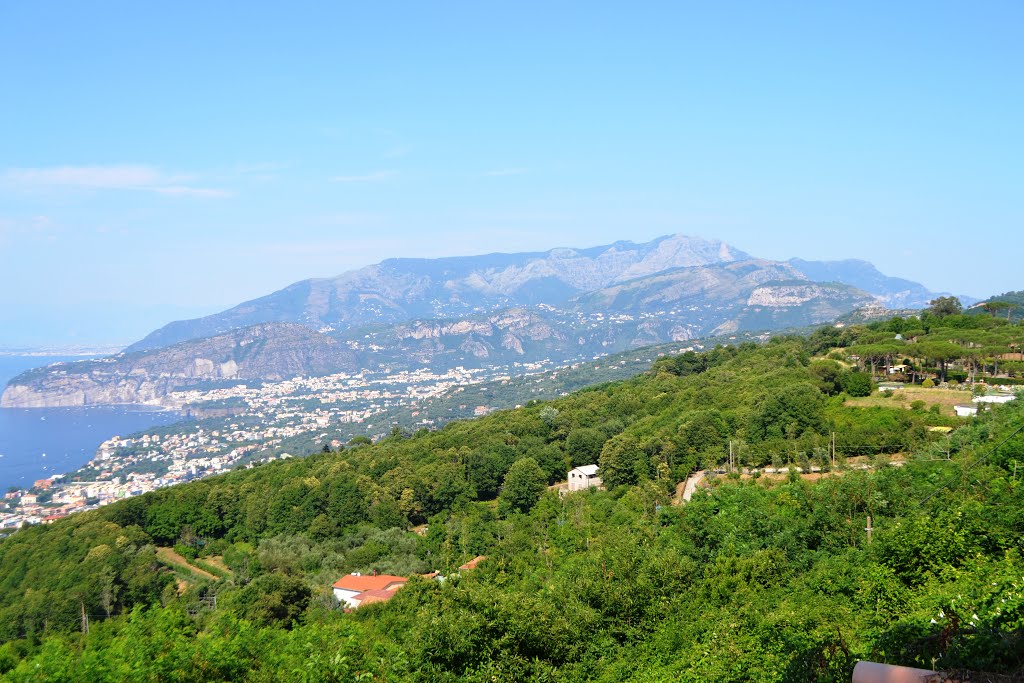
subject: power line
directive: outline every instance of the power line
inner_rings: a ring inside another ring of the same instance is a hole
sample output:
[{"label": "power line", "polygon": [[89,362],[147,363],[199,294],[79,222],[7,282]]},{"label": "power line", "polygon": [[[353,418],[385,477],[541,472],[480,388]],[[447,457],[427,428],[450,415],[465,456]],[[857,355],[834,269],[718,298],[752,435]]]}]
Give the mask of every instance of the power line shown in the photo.
[{"label": "power line", "polygon": [[962,476],[974,467],[984,462],[993,455],[997,450],[1014,436],[1024,429],[1024,424],[1023,423],[1001,441],[990,449],[985,455],[970,465],[958,475],[949,479],[940,485],[937,489],[920,501],[916,507],[920,507],[922,505],[942,490]]}]

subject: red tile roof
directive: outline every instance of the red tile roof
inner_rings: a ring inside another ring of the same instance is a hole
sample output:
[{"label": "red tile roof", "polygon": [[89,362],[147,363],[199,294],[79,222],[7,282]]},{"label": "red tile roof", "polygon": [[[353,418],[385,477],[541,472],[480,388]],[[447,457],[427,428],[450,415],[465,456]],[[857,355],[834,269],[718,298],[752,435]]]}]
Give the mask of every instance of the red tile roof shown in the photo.
[{"label": "red tile roof", "polygon": [[362,576],[346,575],[333,584],[333,588],[363,592],[368,591],[386,589],[389,585],[397,583],[401,585],[409,580],[405,577],[390,575],[366,575]]},{"label": "red tile roof", "polygon": [[486,560],[486,556],[477,556],[468,562],[464,564],[459,567],[460,570],[468,570],[475,569],[480,562]]},{"label": "red tile roof", "polygon": [[361,606],[368,604],[387,601],[393,597],[397,590],[391,590],[376,589],[369,590],[352,597],[351,601],[356,602]]}]

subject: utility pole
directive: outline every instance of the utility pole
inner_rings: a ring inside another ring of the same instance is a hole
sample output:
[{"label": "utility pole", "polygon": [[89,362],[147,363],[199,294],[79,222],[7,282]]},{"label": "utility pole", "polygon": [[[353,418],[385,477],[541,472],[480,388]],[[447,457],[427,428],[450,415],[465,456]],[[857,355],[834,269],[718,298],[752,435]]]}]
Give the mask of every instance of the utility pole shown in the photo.
[{"label": "utility pole", "polygon": [[88,635],[89,629],[89,625],[88,616],[85,610],[84,602],[80,602],[81,616],[81,627],[83,635]]},{"label": "utility pole", "polygon": [[732,444],[733,444],[732,440],[729,440],[729,467],[730,471],[734,471],[733,458],[733,449]]},{"label": "utility pole", "polygon": [[834,430],[831,434],[831,459],[832,469],[834,470],[836,465],[835,442],[835,434]]},{"label": "utility pole", "polygon": [[866,529],[867,535],[867,543],[870,544],[872,539],[872,517],[868,514],[867,521],[867,525]]}]

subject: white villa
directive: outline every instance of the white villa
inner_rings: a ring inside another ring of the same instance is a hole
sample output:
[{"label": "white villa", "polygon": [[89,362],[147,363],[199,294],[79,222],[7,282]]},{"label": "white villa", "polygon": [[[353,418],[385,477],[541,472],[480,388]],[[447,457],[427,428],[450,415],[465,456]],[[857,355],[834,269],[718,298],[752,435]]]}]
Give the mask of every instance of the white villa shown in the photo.
[{"label": "white villa", "polygon": [[592,487],[599,487],[602,483],[600,478],[596,475],[599,467],[595,464],[576,467],[568,472],[568,491],[586,490]]}]

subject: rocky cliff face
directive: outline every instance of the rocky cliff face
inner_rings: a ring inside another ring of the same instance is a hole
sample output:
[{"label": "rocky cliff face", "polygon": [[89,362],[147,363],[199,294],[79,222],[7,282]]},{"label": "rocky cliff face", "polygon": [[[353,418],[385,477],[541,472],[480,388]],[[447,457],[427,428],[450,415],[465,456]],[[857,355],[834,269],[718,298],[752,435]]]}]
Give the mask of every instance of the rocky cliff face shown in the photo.
[{"label": "rocky cliff face", "polygon": [[115,375],[68,375],[60,371],[56,371],[44,381],[9,384],[0,398],[0,407],[16,408],[76,407],[88,405],[144,404],[163,405],[163,399],[176,385],[172,378],[130,377]]},{"label": "rocky cliff face", "polygon": [[453,321],[415,321],[369,334],[375,348],[379,349],[377,359],[402,357],[424,364],[435,364],[440,360],[451,366],[474,361],[493,363],[533,360],[546,357],[563,355],[569,351],[567,324],[562,315],[519,307],[482,316]]},{"label": "rocky cliff face", "polygon": [[846,294],[845,288],[840,289],[833,286],[814,283],[781,283],[772,285],[756,287],[750,294],[745,303],[749,306],[778,307],[789,307],[800,306],[817,299],[836,299],[843,298]]},{"label": "rocky cliff face", "polygon": [[[940,296],[950,296],[949,293],[932,292],[921,284],[901,278],[887,276],[877,270],[873,264],[862,260],[852,259],[833,261],[808,261],[794,257],[787,262],[808,279],[820,282],[835,282],[849,285],[870,293],[884,306],[889,309],[920,309],[928,306],[928,302]],[[967,304],[975,300],[971,297],[960,296],[961,301]]]},{"label": "rocky cliff face", "polygon": [[304,374],[325,374],[341,370],[354,370],[359,364],[353,354],[336,340],[300,325],[286,324],[264,324],[192,342],[187,342],[159,350],[121,354],[104,359],[61,363],[27,372],[12,379],[0,398],[0,408],[59,407],[127,403],[163,404],[167,394],[180,388],[209,380],[256,379],[277,380]]},{"label": "rocky cliff face", "polygon": [[589,311],[612,311],[620,313],[633,313],[652,312],[680,306],[703,306],[710,303],[719,306],[733,306],[745,302],[752,290],[766,282],[805,279],[796,271],[784,263],[752,259],[722,265],[679,268],[607,287],[577,298],[576,303],[581,309]]},{"label": "rocky cliff face", "polygon": [[676,326],[666,329],[664,324],[654,332],[651,323],[638,330],[637,339],[652,339],[648,343],[746,331],[799,327],[828,321],[862,306],[876,303],[875,297],[853,287],[837,283],[812,283],[787,263],[750,259],[720,265],[676,269],[614,285],[579,297],[575,303],[581,310],[593,313],[603,311],[633,315],[655,315],[659,321],[675,322]]}]

